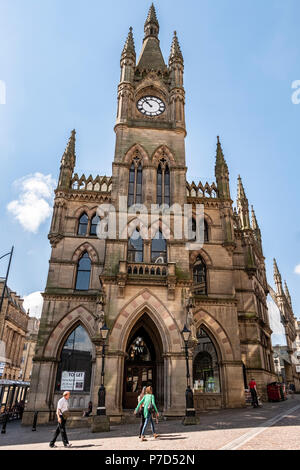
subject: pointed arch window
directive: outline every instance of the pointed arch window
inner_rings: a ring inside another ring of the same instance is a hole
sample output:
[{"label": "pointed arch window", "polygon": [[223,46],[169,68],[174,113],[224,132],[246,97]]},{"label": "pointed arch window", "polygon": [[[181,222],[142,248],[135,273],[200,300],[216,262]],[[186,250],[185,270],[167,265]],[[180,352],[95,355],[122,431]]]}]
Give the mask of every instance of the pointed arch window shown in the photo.
[{"label": "pointed arch window", "polygon": [[91,221],[90,231],[90,235],[92,236],[96,236],[97,234],[97,229],[98,225],[100,222],[100,217],[96,214],[95,214]]},{"label": "pointed arch window", "polygon": [[85,392],[89,392],[90,390],[92,370],[92,343],[86,330],[80,325],[72,331],[66,340],[62,348],[58,368],[56,380],[56,390],[60,391]]},{"label": "pointed arch window", "polygon": [[206,265],[200,255],[198,255],[198,256],[195,263],[193,267],[193,280],[195,288],[195,291],[194,291],[196,295],[207,295],[207,272]]},{"label": "pointed arch window", "polygon": [[89,290],[91,271],[91,261],[87,252],[85,252],[81,258],[78,263],[76,281],[76,285],[75,289],[78,290]]},{"label": "pointed arch window", "polygon": [[137,227],[129,239],[128,244],[128,257],[127,257],[129,262],[135,262],[139,263],[143,262],[143,240],[141,236],[140,232],[138,228]]},{"label": "pointed arch window", "polygon": [[83,213],[80,218],[79,220],[78,231],[78,235],[85,236],[87,233],[88,224],[89,220],[87,214],[85,213]]},{"label": "pointed arch window", "polygon": [[134,204],[142,204],[142,165],[140,157],[137,155],[134,159],[130,168],[129,175],[128,201],[128,208]]},{"label": "pointed arch window", "polygon": [[[190,240],[191,241],[196,241],[197,225],[196,219],[193,216],[192,223],[192,234]],[[204,243],[207,243],[209,240],[209,235],[208,224],[206,220],[204,218],[204,232],[203,239]]]},{"label": "pointed arch window", "polygon": [[151,262],[153,263],[162,264],[166,264],[167,262],[167,243],[160,229],[156,234],[154,238],[152,239],[151,248]]},{"label": "pointed arch window", "polygon": [[218,355],[215,346],[207,332],[202,328],[200,328],[197,334],[198,343],[195,349],[193,364],[193,375],[194,389],[206,393],[220,393],[220,379]]},{"label": "pointed arch window", "polygon": [[162,158],[159,163],[157,171],[157,203],[158,205],[165,204],[169,206],[170,204],[170,172],[168,164],[166,159]]}]

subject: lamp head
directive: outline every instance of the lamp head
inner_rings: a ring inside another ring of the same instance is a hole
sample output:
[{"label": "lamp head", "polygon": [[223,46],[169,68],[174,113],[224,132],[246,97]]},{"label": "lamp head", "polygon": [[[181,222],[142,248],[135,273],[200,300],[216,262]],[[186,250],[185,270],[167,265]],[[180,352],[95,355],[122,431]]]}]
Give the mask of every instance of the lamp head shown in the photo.
[{"label": "lamp head", "polygon": [[108,328],[105,323],[100,330],[101,336],[103,340],[106,340],[108,336],[109,332],[109,328]]},{"label": "lamp head", "polygon": [[182,331],[182,335],[185,343],[187,343],[189,340],[191,333],[191,332],[187,327],[185,324],[184,327]]}]

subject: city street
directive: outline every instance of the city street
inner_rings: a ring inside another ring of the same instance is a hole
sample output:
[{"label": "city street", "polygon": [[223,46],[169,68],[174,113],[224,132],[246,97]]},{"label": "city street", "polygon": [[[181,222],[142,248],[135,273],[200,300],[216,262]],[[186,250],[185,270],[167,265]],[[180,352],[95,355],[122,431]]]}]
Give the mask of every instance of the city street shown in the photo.
[{"label": "city street", "polygon": [[[300,395],[281,403],[264,403],[262,408],[256,409],[252,408],[204,412],[200,416],[200,425],[186,427],[179,421],[161,421],[158,426],[159,437],[156,441],[148,434],[146,442],[140,442],[137,436],[139,428],[139,421],[135,424],[119,425],[111,426],[111,433],[93,434],[88,430],[82,429],[69,429],[68,435],[74,450],[150,450],[154,451],[163,450],[284,450],[300,450]],[[39,426],[36,433],[29,428],[22,427],[19,422],[8,423],[6,435],[0,434],[0,450],[49,450],[48,444],[55,426]],[[55,451],[65,450],[59,437]]]}]

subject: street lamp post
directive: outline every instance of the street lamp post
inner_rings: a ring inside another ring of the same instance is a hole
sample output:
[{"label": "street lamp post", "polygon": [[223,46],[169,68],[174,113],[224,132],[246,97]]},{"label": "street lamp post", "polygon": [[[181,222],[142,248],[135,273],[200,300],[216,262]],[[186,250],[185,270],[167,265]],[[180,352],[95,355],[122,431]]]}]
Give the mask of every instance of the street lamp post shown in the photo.
[{"label": "street lamp post", "polygon": [[108,337],[109,333],[109,329],[105,323],[100,330],[101,339],[102,343],[102,359],[101,378],[100,387],[98,391],[98,402],[97,411],[96,415],[92,417],[91,429],[92,433],[105,432],[110,431],[110,422],[109,418],[106,414],[106,391],[104,382],[105,372],[105,355],[106,341]]},{"label": "street lamp post", "polygon": [[109,328],[105,324],[100,330],[102,341],[102,363],[101,380],[101,384],[98,393],[98,402],[97,415],[100,416],[106,416],[106,405],[105,407],[106,392],[104,383],[105,369],[105,354],[106,340],[108,336],[109,332]]},{"label": "street lamp post", "polygon": [[189,360],[188,349],[188,343],[191,335],[191,331],[190,331],[185,324],[181,333],[184,341],[185,347],[186,369],[186,374],[187,386],[185,395],[186,399],[186,415],[184,419],[183,424],[197,424],[196,413],[195,413],[193,392],[191,387],[190,378]]}]

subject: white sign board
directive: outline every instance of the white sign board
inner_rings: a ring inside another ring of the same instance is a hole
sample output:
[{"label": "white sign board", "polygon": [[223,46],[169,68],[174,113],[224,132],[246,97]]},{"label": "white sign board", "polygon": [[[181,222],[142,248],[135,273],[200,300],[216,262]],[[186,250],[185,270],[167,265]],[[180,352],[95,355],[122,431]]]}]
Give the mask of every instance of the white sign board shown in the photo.
[{"label": "white sign board", "polygon": [[61,383],[61,391],[82,391],[84,390],[84,386],[85,372],[74,372],[64,371],[62,372]]},{"label": "white sign board", "polygon": [[296,372],[299,373],[300,373],[300,366],[296,366]]}]

